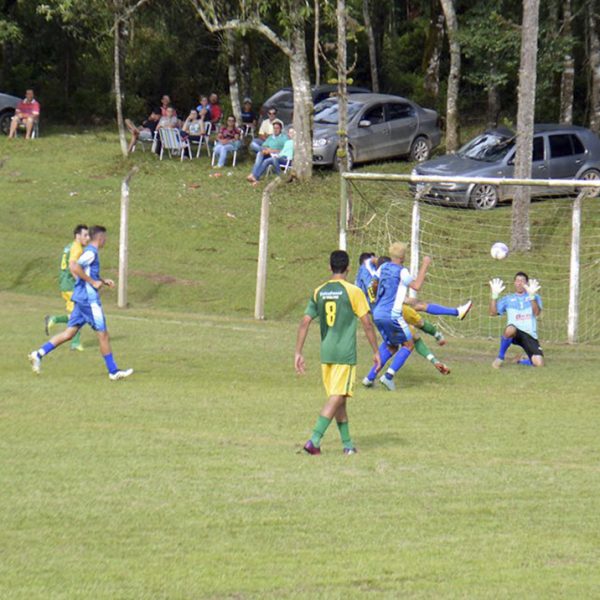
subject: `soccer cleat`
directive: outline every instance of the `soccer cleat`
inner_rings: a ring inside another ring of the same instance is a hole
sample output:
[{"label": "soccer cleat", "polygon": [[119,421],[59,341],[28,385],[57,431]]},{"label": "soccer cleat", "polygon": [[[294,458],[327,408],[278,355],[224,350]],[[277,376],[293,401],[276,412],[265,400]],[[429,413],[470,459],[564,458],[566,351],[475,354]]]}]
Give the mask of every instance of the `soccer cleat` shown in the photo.
[{"label": "soccer cleat", "polygon": [[312,455],[320,455],[321,451],[319,447],[314,446],[313,442],[309,439],[303,447],[303,450],[309,454]]},{"label": "soccer cleat", "polygon": [[124,379],[128,377],[132,374],[133,374],[133,369],[129,368],[131,369],[123,370],[119,370],[114,373],[109,373],[109,379],[113,381]]},{"label": "soccer cleat", "polygon": [[438,361],[434,363],[435,368],[443,375],[447,375],[451,372],[450,368],[443,363],[439,361]]},{"label": "soccer cleat", "polygon": [[365,376],[363,380],[362,379],[362,384],[363,386],[368,388],[373,386],[374,382],[367,377]]},{"label": "soccer cleat", "polygon": [[354,448],[344,448],[343,450],[343,454],[346,455],[353,455],[358,453],[357,449],[353,447]]},{"label": "soccer cleat", "polygon": [[84,348],[82,344],[78,344],[76,345],[71,345],[70,348],[71,351],[76,351],[83,352],[84,350]]},{"label": "soccer cleat", "polygon": [[397,389],[393,380],[388,378],[384,375],[379,379],[379,380],[382,385],[387,389],[390,391],[394,391]]},{"label": "soccer cleat", "polygon": [[492,366],[492,367],[496,369],[500,369],[502,367],[504,360],[500,358],[497,358],[493,361]]},{"label": "soccer cleat", "polygon": [[462,305],[457,307],[459,320],[463,320],[471,309],[473,305],[473,301],[469,300],[464,304]]},{"label": "soccer cleat", "polygon": [[32,369],[35,374],[40,374],[41,370],[41,359],[38,354],[36,350],[28,355],[28,358],[31,364]]},{"label": "soccer cleat", "polygon": [[50,331],[48,330],[53,327],[55,323],[53,317],[49,315],[44,316],[45,328],[45,332],[46,336],[50,336]]}]

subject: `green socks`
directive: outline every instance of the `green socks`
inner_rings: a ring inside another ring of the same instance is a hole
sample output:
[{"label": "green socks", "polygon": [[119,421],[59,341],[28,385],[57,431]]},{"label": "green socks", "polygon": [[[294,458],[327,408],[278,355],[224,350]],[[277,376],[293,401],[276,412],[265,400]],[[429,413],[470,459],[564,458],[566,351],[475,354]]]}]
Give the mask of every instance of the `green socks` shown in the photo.
[{"label": "green socks", "polygon": [[72,339],[71,342],[71,347],[76,347],[80,345],[81,344],[80,340],[81,332],[81,328]]},{"label": "green socks", "polygon": [[310,439],[315,447],[320,447],[320,443],[322,438],[330,424],[332,420],[320,415],[317,420],[313,433]]},{"label": "green socks", "polygon": [[60,323],[64,324],[68,324],[69,316],[67,315],[62,315],[58,316],[52,316],[51,319],[54,325],[55,324]]},{"label": "green socks", "polygon": [[424,332],[434,337],[437,341],[444,340],[443,334],[430,322],[424,319],[424,323],[422,329]]},{"label": "green socks", "polygon": [[433,363],[436,361],[435,357],[428,347],[423,341],[423,340],[419,338],[415,342],[415,351],[422,356]]},{"label": "green socks", "polygon": [[349,425],[347,421],[345,422],[338,422],[337,424],[342,442],[344,448],[349,449],[353,449],[354,447],[350,436],[349,429]]}]

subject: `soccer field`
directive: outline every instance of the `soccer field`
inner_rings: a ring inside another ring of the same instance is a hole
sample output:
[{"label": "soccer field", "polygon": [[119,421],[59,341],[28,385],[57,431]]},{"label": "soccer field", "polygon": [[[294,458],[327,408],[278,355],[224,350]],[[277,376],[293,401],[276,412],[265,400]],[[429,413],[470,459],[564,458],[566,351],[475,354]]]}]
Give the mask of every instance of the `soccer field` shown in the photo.
[{"label": "soccer field", "polygon": [[[438,353],[454,370],[445,379],[420,357],[412,357],[403,371],[398,392],[359,389],[349,406],[351,429],[360,454],[344,457],[335,427],[328,430],[320,458],[299,453],[325,397],[320,382],[317,327],[310,332],[306,352],[309,372],[298,378],[292,368],[296,323],[291,320],[265,322],[146,309],[121,312],[107,304],[107,315],[118,364],[137,370],[128,381],[109,382],[91,330],[83,331],[84,354],[61,348],[44,360],[42,376],[34,377],[25,357],[43,338],[43,314],[61,309],[60,300],[0,292],[0,597],[13,599],[216,598],[592,598],[600,588],[600,478],[598,434],[598,347],[545,346],[548,368],[538,370],[510,365],[499,371],[490,369],[497,341],[452,340]],[[360,374],[368,367],[368,346],[360,334]]]}]

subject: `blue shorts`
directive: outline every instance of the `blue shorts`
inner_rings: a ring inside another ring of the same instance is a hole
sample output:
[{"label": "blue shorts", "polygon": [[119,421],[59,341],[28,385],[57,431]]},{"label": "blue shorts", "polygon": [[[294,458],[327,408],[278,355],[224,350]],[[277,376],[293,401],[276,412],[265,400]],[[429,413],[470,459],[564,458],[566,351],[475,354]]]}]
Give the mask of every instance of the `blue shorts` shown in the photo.
[{"label": "blue shorts", "polygon": [[101,332],[106,331],[106,322],[102,308],[101,303],[91,303],[91,304],[75,302],[75,306],[70,316],[67,327],[81,327],[84,325],[88,324],[96,331]]},{"label": "blue shorts", "polygon": [[386,345],[391,346],[400,346],[413,338],[408,325],[403,318],[393,319],[391,317],[384,319],[375,319],[375,323]]}]

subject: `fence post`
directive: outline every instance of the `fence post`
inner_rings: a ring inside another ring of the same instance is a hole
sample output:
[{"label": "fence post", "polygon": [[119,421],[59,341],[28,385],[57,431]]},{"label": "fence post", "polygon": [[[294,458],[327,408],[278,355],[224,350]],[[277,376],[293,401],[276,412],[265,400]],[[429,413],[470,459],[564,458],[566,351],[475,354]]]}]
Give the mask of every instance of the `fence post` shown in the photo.
[{"label": "fence post", "polygon": [[128,220],[129,198],[129,183],[132,177],[139,170],[137,166],[134,166],[123,180],[121,186],[120,226],[119,245],[118,293],[117,304],[119,308],[126,308],[127,304],[128,264]]},{"label": "fence post", "polygon": [[340,173],[340,205],[339,228],[339,250],[347,250],[347,230],[348,208],[348,193],[347,189],[348,183],[343,173]]},{"label": "fence post", "polygon": [[581,221],[581,214],[582,200],[587,194],[585,190],[581,190],[574,201],[572,211],[572,226],[571,247],[570,264],[569,287],[568,322],[568,343],[573,344],[577,342],[578,324],[579,311],[578,309],[580,274],[580,243]]}]

